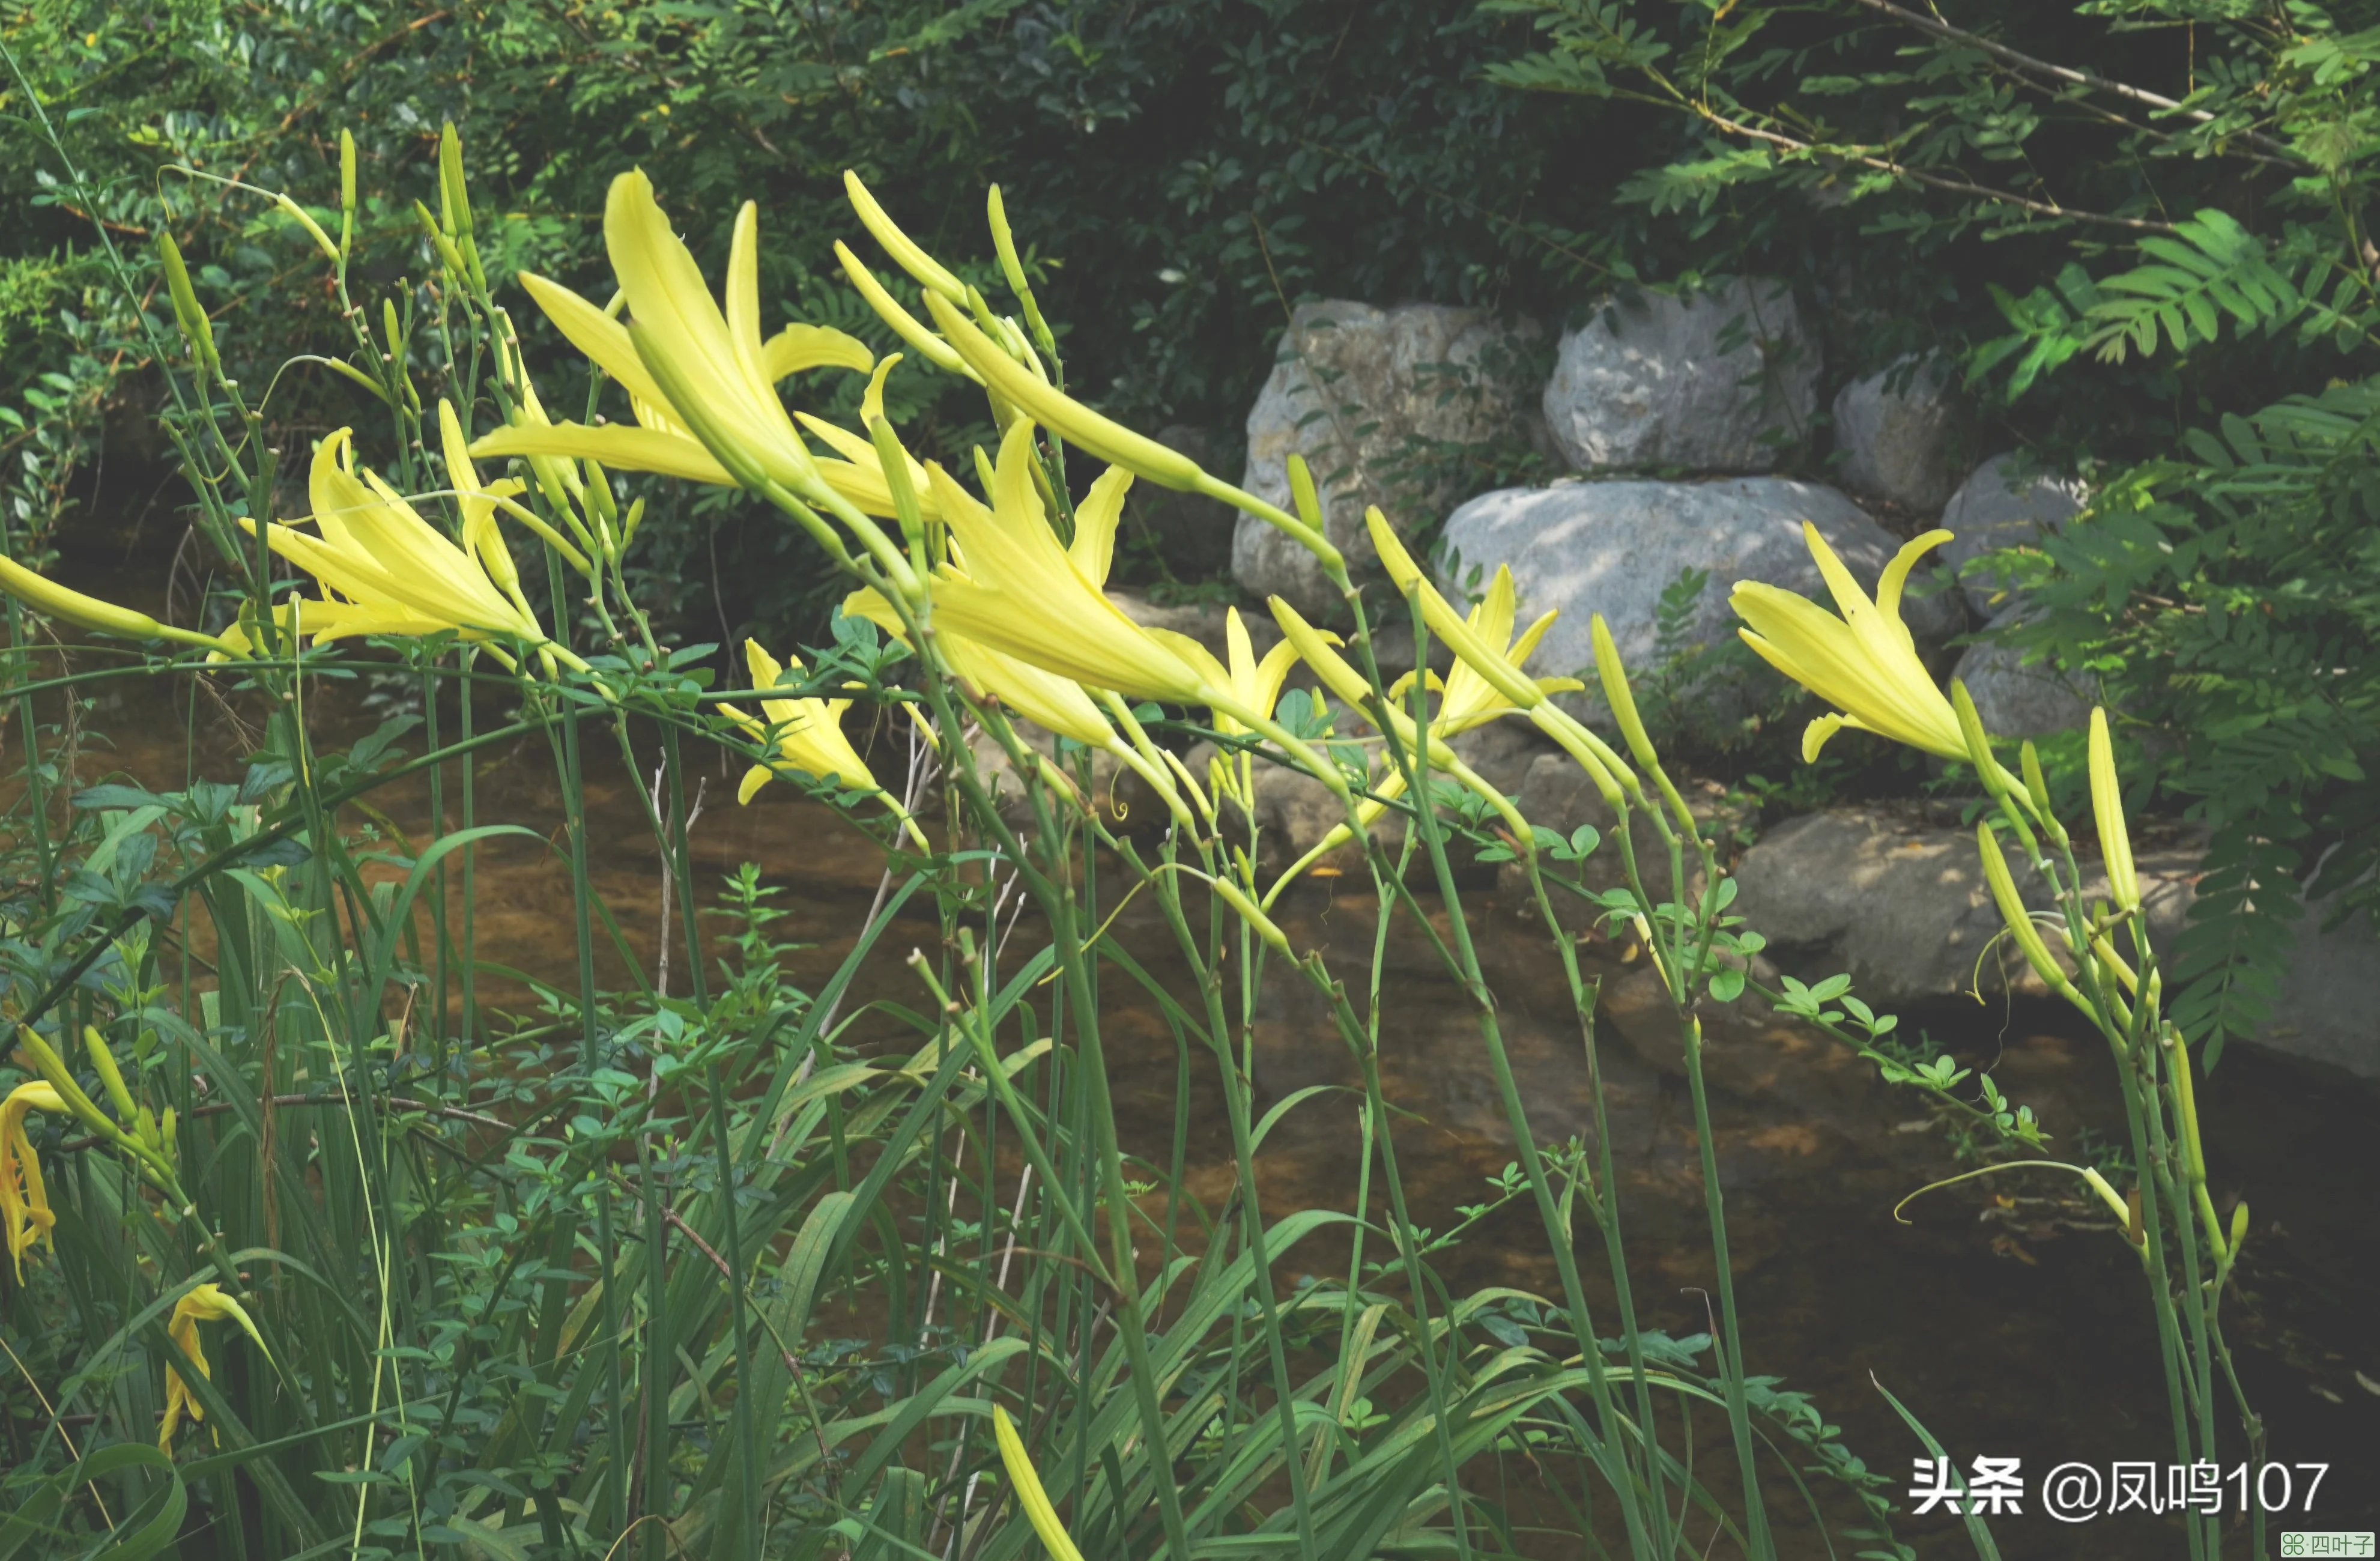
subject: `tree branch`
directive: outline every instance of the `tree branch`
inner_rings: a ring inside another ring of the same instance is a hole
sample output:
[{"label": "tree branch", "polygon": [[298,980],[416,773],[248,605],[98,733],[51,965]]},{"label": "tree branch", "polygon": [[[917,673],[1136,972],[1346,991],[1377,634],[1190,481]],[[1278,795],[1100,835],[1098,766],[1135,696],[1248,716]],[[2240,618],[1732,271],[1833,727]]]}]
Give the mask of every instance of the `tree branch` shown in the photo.
[{"label": "tree branch", "polygon": [[[2088,72],[2042,60],[1940,20],[1907,9],[1888,0],[1854,0],[1855,4],[1884,16],[1900,24],[1940,39],[1975,48],[2013,67],[2109,94],[2161,111],[2174,113],[2196,124],[2211,123],[2216,116],[2208,111],[2189,108],[2176,100]],[[2283,141],[2252,130],[2242,130],[2240,138],[2275,159],[2301,168],[2312,166]]]},{"label": "tree branch", "polygon": [[1733,120],[1699,104],[1691,105],[1693,113],[1721,131],[1802,153],[1835,157],[1935,189],[2009,205],[2044,216],[2119,228],[2131,232],[2172,235],[2179,230],[2169,223],[2070,209],[1961,180],[1937,176],[1861,152],[1825,147]]}]

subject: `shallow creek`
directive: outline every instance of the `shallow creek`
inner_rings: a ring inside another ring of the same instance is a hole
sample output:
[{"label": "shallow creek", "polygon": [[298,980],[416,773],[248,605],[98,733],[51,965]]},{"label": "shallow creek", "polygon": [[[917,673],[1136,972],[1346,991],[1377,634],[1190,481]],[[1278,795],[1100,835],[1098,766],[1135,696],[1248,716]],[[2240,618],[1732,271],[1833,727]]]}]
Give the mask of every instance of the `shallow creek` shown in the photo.
[{"label": "shallow creek", "polygon": [[[1819,1035],[1767,1019],[1746,1003],[1711,1018],[1706,1059],[1749,1365],[1813,1395],[1855,1451],[1904,1486],[1917,1445],[1870,1383],[1882,1384],[1922,1417],[1962,1467],[1977,1455],[2022,1458],[2029,1494],[2057,1464],[2169,1457],[2165,1403],[2140,1273],[2122,1245],[2054,1183],[2009,1177],[1934,1193],[1894,1220],[1896,1201],[1961,1166],[1920,1104]],[[2249,1388],[2270,1426],[2274,1459],[2334,1465],[2311,1527],[2371,1527],[2380,1510],[2380,1347],[2370,1327],[2380,1269],[2380,1142],[2374,1091],[2242,1048],[2227,1057],[2202,1098],[2219,1201],[2247,1195],[2256,1220],[2228,1314]],[[1704,1330],[1711,1268],[1691,1105],[1670,1016],[1656,989],[1608,950],[1596,951],[1606,983],[1598,1025],[1621,1208],[1642,1321],[1681,1335]],[[1396,1144],[1417,1218],[1442,1230],[1512,1157],[1511,1139],[1467,1006],[1416,930],[1403,923],[1390,935],[1383,1058],[1388,1091],[1408,1112]],[[707,792],[692,841],[698,880],[709,884],[748,860],[778,888],[801,984],[816,986],[849,949],[877,890],[880,864],[870,844],[782,784],[736,807],[737,763],[696,758]],[[1543,1143],[1593,1132],[1580,1032],[1545,934],[1480,891],[1467,899],[1536,1138]],[[2082,1128],[2121,1137],[2110,1067],[2097,1042],[2047,1010],[1966,1006],[1903,1017],[2036,1111],[2066,1153]],[[575,954],[566,858],[514,837],[479,851],[477,927],[483,956],[571,987]],[[237,757],[225,716],[202,699],[195,735],[184,724],[188,685],[107,684],[89,719],[114,746],[85,752],[84,781],[113,771],[175,787],[190,754],[202,775],[234,779]],[[631,779],[601,734],[589,733],[595,880],[649,971],[657,943],[659,864]],[[1353,1207],[1359,1150],[1351,1100],[1334,1092],[1303,1104],[1274,1130],[1258,1164],[1266,1212]],[[1106,1032],[1126,1143],[1161,1165],[1170,1153],[1180,1064],[1161,1019],[1120,977],[1106,987]],[[1259,1111],[1301,1087],[1356,1079],[1326,1018],[1301,982],[1273,979],[1256,1042]],[[2179,1555],[2180,1531],[2161,1518],[2125,1513],[2075,1527],[2051,1520],[2031,1500],[1994,1526],[2004,1556]],[[523,824],[558,840],[561,808],[546,742],[538,738],[480,756],[478,819]],[[1450,1283],[1558,1291],[1534,1212],[1518,1205],[1493,1218],[1447,1262]],[[1281,919],[1297,947],[1318,946],[1359,987],[1373,940],[1370,897],[1343,879],[1301,888]],[[1229,1146],[1210,1057],[1193,1057],[1189,1189],[1214,1207],[1231,1182]],[[887,933],[857,994],[916,996],[901,958],[935,931],[923,918]],[[420,846],[432,826],[419,779],[374,793],[373,804]],[[1972,1555],[1954,1518],[1905,1518],[1900,1531],[1926,1556]],[[1826,1554],[1781,1479],[1771,1494],[1787,1555]],[[1171,969],[1161,927],[1135,906],[1122,916],[1124,941],[1157,970]],[[315,713],[322,741],[346,740],[369,727],[328,690]],[[1583,1227],[1583,1259],[1604,1330],[1615,1327],[1597,1235]],[[1344,1248],[1317,1246],[1283,1265],[1283,1280],[1344,1266]],[[618,954],[598,939],[604,982],[625,983]],[[1703,1467],[1724,1481],[1722,1444],[1702,1448]]]}]

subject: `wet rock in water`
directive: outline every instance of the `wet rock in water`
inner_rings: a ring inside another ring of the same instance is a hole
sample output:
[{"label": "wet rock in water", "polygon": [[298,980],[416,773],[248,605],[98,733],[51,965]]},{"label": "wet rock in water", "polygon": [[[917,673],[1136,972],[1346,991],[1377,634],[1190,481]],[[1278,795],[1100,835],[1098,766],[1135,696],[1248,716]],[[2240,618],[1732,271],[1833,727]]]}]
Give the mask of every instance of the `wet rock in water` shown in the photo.
[{"label": "wet rock in water", "polygon": [[1542,395],[1543,413],[1554,440],[1573,470],[1668,466],[1700,471],[1753,472],[1771,470],[1809,427],[1816,403],[1818,348],[1803,323],[1790,287],[1776,279],[1737,279],[1687,299],[1641,291],[1609,299],[1588,323],[1561,336],[1556,368]]},{"label": "wet rock in water", "polygon": [[[2036,738],[2084,726],[2098,695],[2097,679],[2087,675],[2069,675],[2045,663],[2025,665],[2022,652],[2014,646],[1984,641],[1964,650],[1951,676],[1965,683],[1985,728],[1995,736],[2014,738]],[[2009,609],[1987,627],[1988,633],[2012,627],[2027,611],[2021,606]]]},{"label": "wet rock in water", "polygon": [[2081,509],[2088,492],[2077,479],[2030,470],[2021,457],[2012,453],[1994,457],[1976,469],[1944,507],[1940,525],[1955,533],[1939,556],[1959,578],[1963,592],[1977,616],[1989,617],[2010,607],[2009,591],[1974,562],[1984,554],[2030,544],[2046,532],[2058,530]]},{"label": "wet rock in water", "polygon": [[[1973,833],[1917,811],[1852,808],[1809,815],[1780,824],[1746,853],[1737,870],[1740,891],[1731,909],[1769,940],[1768,953],[1781,970],[1806,981],[1848,972],[1854,994],[1881,1012],[1979,989],[1984,995],[2047,996],[2047,990],[2007,938],[1984,881]],[[2380,1079],[2380,942],[2362,917],[2325,933],[2319,904],[2299,923],[2294,958],[2258,1043]],[[2184,924],[2199,874],[2200,848],[2192,844],[2149,848],[2136,843],[2136,866],[2152,940],[2165,947]],[[2010,849],[2007,860],[2027,904],[2039,909],[2051,904],[2043,881]],[[2095,863],[2085,863],[2085,897],[2096,901],[2107,893]]]},{"label": "wet rock in water", "polygon": [[[1123,525],[1126,534],[1142,537],[1172,576],[1189,582],[1220,578],[1230,569],[1238,511],[1228,504],[1203,494],[1168,490],[1149,482],[1136,482],[1124,510]],[[1176,423],[1158,431],[1158,442],[1186,456],[1209,471],[1225,476],[1223,441],[1206,431]]]},{"label": "wet rock in water", "polygon": [[[1811,522],[1868,590],[1901,543],[1834,488],[1776,478],[1736,478],[1693,483],[1631,481],[1560,482],[1548,488],[1503,490],[1480,496],[1459,508],[1444,528],[1445,555],[1461,585],[1475,567],[1485,578],[1503,564],[1513,571],[1523,621],[1551,609],[1561,614],[1530,663],[1534,673],[1582,677],[1587,689],[1560,697],[1582,719],[1609,726],[1592,666],[1590,615],[1603,613],[1631,677],[1643,677],[1657,665],[1661,594],[1691,568],[1707,575],[1682,637],[1684,646],[1706,646],[1732,639],[1739,625],[1727,598],[1736,581],[1754,579],[1825,599],[1826,589],[1803,537],[1803,521]],[[1936,647],[1964,628],[1965,615],[1956,593],[1937,588],[1935,571],[1920,569],[1903,601],[1903,615],[1923,648]],[[1706,693],[1715,714],[1733,714],[1750,702],[1746,689],[1712,689]]]},{"label": "wet rock in water", "polygon": [[[1293,452],[1304,455],[1322,494],[1326,533],[1359,580],[1379,572],[1363,526],[1365,506],[1377,504],[1402,529],[1436,515],[1462,495],[1429,458],[1436,448],[1495,441],[1526,420],[1521,394],[1510,376],[1521,346],[1539,333],[1533,322],[1502,323],[1479,311],[1415,303],[1385,310],[1364,303],[1332,300],[1299,306],[1281,342],[1276,364],[1247,418],[1247,457],[1242,487],[1293,513],[1285,461]],[[1342,605],[1310,553],[1261,519],[1243,515],[1237,518],[1231,563],[1237,581],[1259,599],[1278,593],[1308,616],[1332,613]]]},{"label": "wet rock in water", "polygon": [[1836,473],[1845,488],[1911,512],[1930,516],[1941,510],[1958,488],[1970,433],[1964,407],[1948,365],[1938,355],[1906,357],[1881,372],[1849,384],[1838,393],[1832,409],[1834,442],[1841,458]]}]

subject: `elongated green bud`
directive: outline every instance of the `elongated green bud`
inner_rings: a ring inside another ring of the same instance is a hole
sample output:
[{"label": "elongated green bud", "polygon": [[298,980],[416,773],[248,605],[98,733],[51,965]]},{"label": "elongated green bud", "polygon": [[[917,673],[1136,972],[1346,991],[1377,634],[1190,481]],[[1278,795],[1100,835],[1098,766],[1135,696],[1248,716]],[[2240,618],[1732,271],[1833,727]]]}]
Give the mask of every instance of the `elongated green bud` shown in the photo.
[{"label": "elongated green bud", "polygon": [[468,266],[438,220],[420,201],[417,201],[415,206],[419,221],[445,271],[456,281],[467,281],[470,274]]},{"label": "elongated green bud", "polygon": [[340,134],[340,198],[342,212],[352,214],[358,205],[357,178],[357,153],[352,133],[343,128]]},{"label": "elongated green bud", "polygon": [[2249,1226],[2249,1207],[2244,1200],[2236,1205],[2229,1223],[2229,1250],[2232,1260],[2236,1261]]},{"label": "elongated green bud", "polygon": [[2105,710],[2095,706],[2091,714],[2088,739],[2088,767],[2094,817],[2110,891],[2118,906],[2127,913],[2139,909],[2141,898]]},{"label": "elongated green bud", "polygon": [[442,203],[448,219],[449,229],[460,239],[469,239],[473,231],[468,189],[465,182],[459,137],[451,120],[443,125],[440,142],[439,167]]},{"label": "elongated green bud", "polygon": [[632,501],[623,521],[620,544],[624,552],[632,541],[640,524],[645,509],[645,499],[640,496]]},{"label": "elongated green bud", "polygon": [[965,303],[965,287],[955,276],[906,236],[880,207],[854,171],[847,171],[843,177],[847,197],[858,217],[887,254],[919,284],[955,305]]},{"label": "elongated green bud", "polygon": [[400,318],[393,300],[384,298],[382,303],[382,325],[385,348],[393,360],[401,361],[406,351],[407,345],[401,327]]},{"label": "elongated green bud", "polygon": [[1970,693],[1962,680],[1953,678],[1950,687],[1950,700],[1969,758],[1986,789],[1996,800],[2009,801],[2012,793],[2008,775],[1992,750],[1990,739]]},{"label": "elongated green bud", "polygon": [[2034,743],[2029,738],[2022,743],[2020,752],[2022,774],[2027,792],[2032,798],[2040,816],[2046,819],[2050,816],[2050,796]]},{"label": "elongated green bud", "polygon": [[998,257],[1004,275],[1023,309],[1027,325],[1047,351],[1053,338],[1038,310],[1038,303],[1021,262],[1005,213],[1001,189],[996,184],[990,187],[987,202],[989,220]]},{"label": "elongated green bud", "polygon": [[287,194],[275,194],[275,205],[302,228],[323,255],[334,263],[342,258],[339,248],[315,220]]},{"label": "elongated green bud", "polygon": [[83,1035],[86,1049],[120,1120],[127,1123],[139,1121],[141,1109],[135,1103],[127,1087],[107,1043],[95,1027],[86,1025]]},{"label": "elongated green bud", "polygon": [[1168,489],[1189,492],[1206,475],[1195,461],[1098,413],[1041,381],[977,328],[961,309],[930,291],[924,299],[945,340],[988,384],[1034,419],[1087,452]]},{"label": "elongated green bud", "polygon": [[169,295],[178,325],[189,344],[200,371],[210,372],[217,370],[219,360],[209,317],[199,304],[177,244],[170,234],[161,229],[157,237],[157,248],[168,285]]},{"label": "elongated green bud", "polygon": [[128,1135],[85,1094],[62,1058],[45,1039],[29,1026],[19,1025],[21,1049],[31,1061],[36,1072],[55,1090],[68,1112],[90,1131],[108,1142],[123,1145],[132,1142]]},{"label": "elongated green bud", "polygon": [[1291,490],[1293,506],[1299,518],[1318,534],[1326,533],[1326,521],[1318,490],[1309,467],[1303,455],[1293,451],[1286,458],[1285,469]]},{"label": "elongated green bud", "polygon": [[979,377],[951,347],[904,308],[840,239],[833,248],[847,278],[865,301],[897,335],[929,361],[947,372],[980,382]]},{"label": "elongated green bud", "polygon": [[0,556],[0,589],[43,614],[84,628],[130,640],[167,639],[224,650],[228,648],[211,637],[163,625],[149,616],[67,589],[5,556]]},{"label": "elongated green bud", "polygon": [[1640,763],[1651,769],[1658,767],[1658,758],[1633,700],[1615,640],[1602,614],[1591,615],[1591,639],[1597,673],[1608,703],[1633,754]]},{"label": "elongated green bud", "polygon": [[909,457],[888,421],[881,415],[867,419],[866,426],[875,448],[897,522],[905,540],[920,538],[925,534],[922,515],[909,474]]},{"label": "elongated green bud", "polygon": [[2052,990],[2079,1003],[2082,999],[2053,957],[2018,893],[1998,841],[1986,821],[1977,823],[1977,839],[1982,866],[1991,895],[2005,924],[2034,970]]},{"label": "elongated green bud", "polygon": [[1235,884],[1220,877],[1209,880],[1214,892],[1244,920],[1263,942],[1285,957],[1293,957],[1289,942],[1281,930]]}]

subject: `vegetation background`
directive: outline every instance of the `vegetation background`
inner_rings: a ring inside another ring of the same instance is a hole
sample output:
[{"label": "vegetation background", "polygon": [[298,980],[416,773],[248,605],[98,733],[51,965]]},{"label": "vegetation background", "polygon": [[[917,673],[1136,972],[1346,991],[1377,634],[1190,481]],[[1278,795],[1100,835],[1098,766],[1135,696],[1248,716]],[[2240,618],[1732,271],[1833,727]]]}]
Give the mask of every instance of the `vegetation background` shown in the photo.
[{"label": "vegetation background", "polygon": [[[933,249],[988,261],[969,238],[984,184],[1002,184],[1083,392],[1139,424],[1202,430],[1224,470],[1291,307],[1306,298],[1427,299],[1573,323],[1616,286],[1755,272],[1789,277],[1814,311],[1838,382],[1934,348],[1964,360],[1994,447],[2027,447],[2099,482],[2098,520],[2046,565],[2035,652],[2095,673],[2162,762],[2139,803],[2198,815],[2216,836],[2210,931],[2183,957],[2192,1033],[2237,1034],[2262,1019],[2298,902],[2251,890],[2284,876],[2308,883],[2335,916],[2372,902],[2380,813],[2367,779],[2380,738],[2380,681],[2350,650],[2380,637],[2369,479],[2372,243],[2365,236],[2378,7],[2254,0],[2101,0],[2071,8],[1982,0],[1930,32],[1886,0],[1675,6],[1584,0],[1258,0],[580,4],[31,2],[0,22],[21,75],[0,98],[0,488],[21,557],[72,546],[77,506],[170,516],[186,496],[144,426],[154,385],[142,341],[93,259],[94,218],[143,258],[160,228],[179,239],[261,384],[289,356],[345,341],[297,226],[248,194],[159,171],[169,163],[334,200],[336,133],[357,134],[367,191],[418,188],[444,120],[464,129],[473,184],[503,215],[482,239],[492,275],[525,266],[574,281],[595,268],[601,190],[638,165],[719,230],[688,237],[715,263],[736,201],[758,197],[769,226],[764,288],[790,311],[890,344],[833,269],[844,168],[856,169]],[[789,533],[714,495],[658,497],[637,588],[664,613],[820,639],[833,587]],[[362,394],[325,371],[280,378],[263,405],[285,442],[350,421]],[[431,265],[409,208],[384,200],[369,213],[367,284]],[[73,210],[20,101],[28,86],[54,109],[106,210]],[[957,453],[987,432],[950,396],[893,410],[929,448]],[[1127,537],[1123,579],[1162,578],[1164,565]],[[2278,428],[2265,413],[2327,393],[2327,410]],[[2174,226],[2206,209],[2230,223],[2181,240]],[[529,350],[567,383],[570,356],[547,338]],[[2196,272],[2138,246],[2181,242]],[[1823,433],[1800,465],[1824,475]],[[1511,469],[1483,458],[1479,488]]]}]

